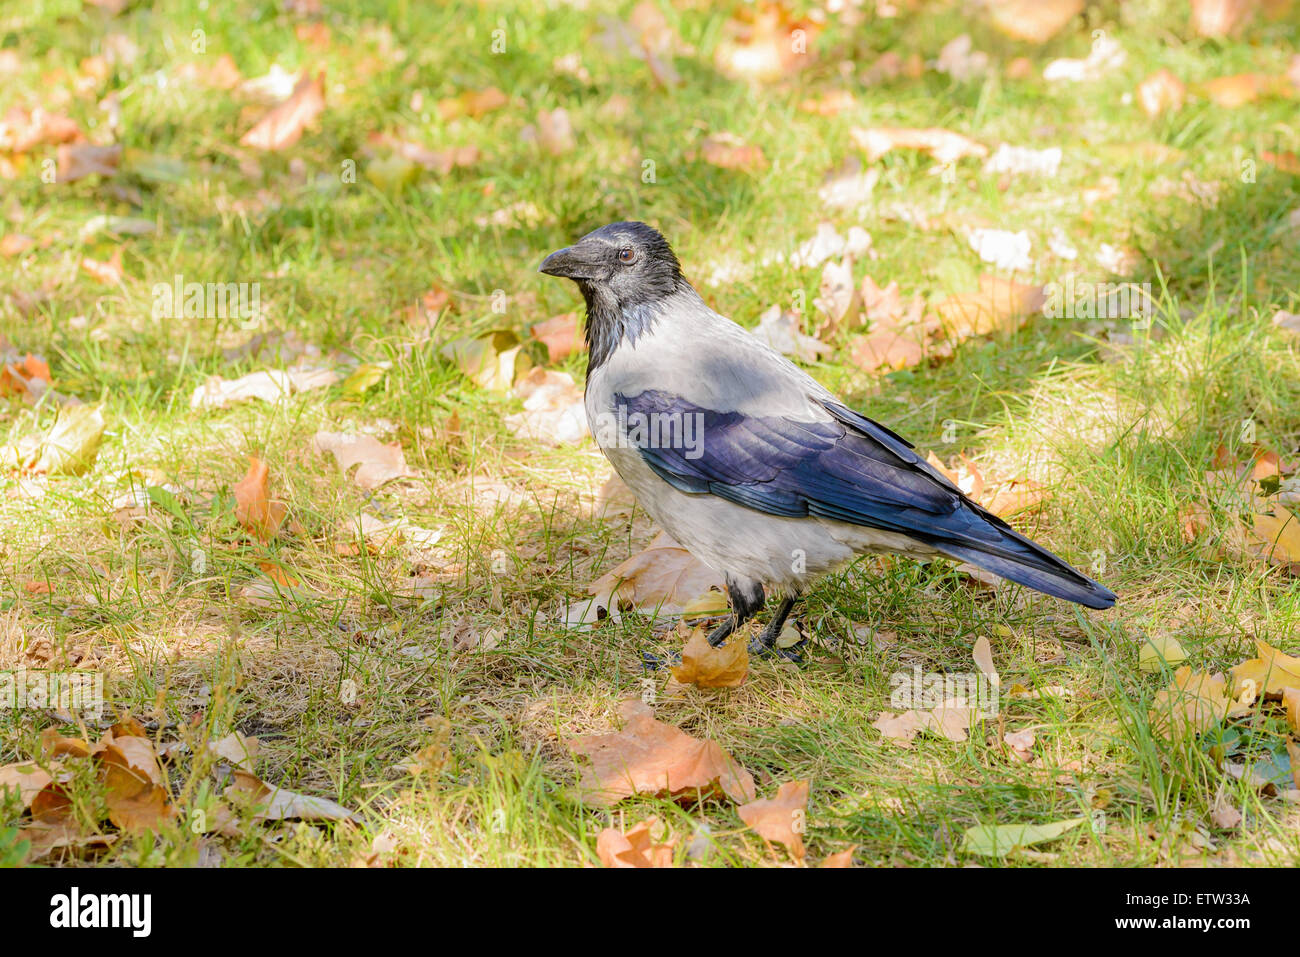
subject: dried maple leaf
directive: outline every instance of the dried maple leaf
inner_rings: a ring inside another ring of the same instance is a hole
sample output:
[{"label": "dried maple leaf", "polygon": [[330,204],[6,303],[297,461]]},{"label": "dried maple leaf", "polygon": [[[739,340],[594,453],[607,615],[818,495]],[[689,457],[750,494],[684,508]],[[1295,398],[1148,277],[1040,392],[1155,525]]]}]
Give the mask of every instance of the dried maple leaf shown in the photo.
[{"label": "dried maple leaf", "polygon": [[605,828],[597,838],[597,853],[603,865],[612,868],[668,868],[673,866],[673,851],[677,842],[675,837],[667,839],[665,843],[656,843],[652,834],[662,828],[659,819],[653,816],[640,822],[625,834],[615,828]]},{"label": "dried maple leaf", "polygon": [[250,465],[246,474],[232,489],[235,499],[235,516],[239,524],[259,539],[266,541],[277,533],[287,513],[287,507],[283,502],[271,500],[269,490],[269,469],[263,461],[256,457],[250,457]]},{"label": "dried maple leaf", "polygon": [[1012,331],[1022,326],[1030,315],[1041,312],[1046,300],[1044,287],[1019,283],[984,273],[979,279],[979,292],[954,295],[934,305],[932,310],[951,340],[958,341],[973,336],[984,335],[1000,330]]},{"label": "dried maple leaf", "polygon": [[674,677],[681,684],[692,684],[702,688],[737,687],[743,683],[748,672],[749,660],[747,641],[744,637],[736,637],[722,646],[715,648],[709,645],[705,631],[701,628],[694,628],[682,653],[681,665],[669,667]]},{"label": "dried maple leaf", "polygon": [[633,794],[656,795],[670,799],[692,801],[721,793],[738,803],[756,798],[753,777],[714,741],[696,739],[675,727],[656,720],[650,707],[638,699],[622,703],[620,710],[625,725],[619,732],[578,736],[567,743],[572,752],[590,758],[590,767],[586,768],[577,787],[577,797],[586,802],[607,807]]},{"label": "dried maple leaf", "polygon": [[325,108],[325,75],[322,71],[314,79],[305,73],[295,86],[288,99],[273,108],[240,138],[241,145],[267,151],[279,151],[294,145]]},{"label": "dried maple leaf", "polygon": [[316,451],[333,455],[339,467],[347,474],[354,466],[359,466],[352,479],[359,488],[374,489],[396,479],[410,477],[417,473],[407,467],[402,447],[398,444],[386,445],[371,436],[321,431],[313,439],[313,446]]},{"label": "dried maple leaf", "polygon": [[783,783],[779,788],[775,798],[754,800],[737,808],[737,812],[745,824],[769,842],[777,842],[785,845],[793,859],[801,862],[806,854],[802,838],[806,825],[806,810],[809,793],[809,782],[805,780]]},{"label": "dried maple leaf", "polygon": [[645,550],[631,557],[589,585],[586,591],[593,595],[616,595],[636,609],[657,610],[664,615],[680,614],[691,600],[714,587],[723,588],[725,584],[721,575],[697,559],[664,532],[660,532]]},{"label": "dried maple leaf", "polygon": [[1300,688],[1300,659],[1283,653],[1260,639],[1256,639],[1257,657],[1246,661],[1230,669],[1233,697],[1242,700],[1264,695],[1277,696],[1289,688]]},{"label": "dried maple leaf", "polygon": [[1226,684],[1222,676],[1195,672],[1187,665],[1176,670],[1170,686],[1156,694],[1149,710],[1149,720],[1152,730],[1166,738],[1180,737],[1188,733],[1199,734],[1213,727],[1229,715],[1246,710],[1228,697]]}]

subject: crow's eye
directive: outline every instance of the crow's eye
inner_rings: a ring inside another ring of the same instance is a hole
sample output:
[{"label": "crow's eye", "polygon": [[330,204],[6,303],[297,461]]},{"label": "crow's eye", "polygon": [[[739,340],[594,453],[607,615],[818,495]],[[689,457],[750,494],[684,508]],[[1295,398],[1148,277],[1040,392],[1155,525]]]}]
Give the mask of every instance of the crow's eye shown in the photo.
[{"label": "crow's eye", "polygon": [[630,264],[636,261],[636,251],[631,247],[623,247],[618,254],[619,261],[624,264]]}]

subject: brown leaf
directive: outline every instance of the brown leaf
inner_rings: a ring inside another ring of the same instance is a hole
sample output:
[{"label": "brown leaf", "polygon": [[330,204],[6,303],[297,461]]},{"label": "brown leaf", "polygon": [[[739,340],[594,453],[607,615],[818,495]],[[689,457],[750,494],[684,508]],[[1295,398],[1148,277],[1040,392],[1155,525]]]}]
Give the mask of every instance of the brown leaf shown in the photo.
[{"label": "brown leaf", "polygon": [[509,102],[507,96],[497,88],[493,87],[480,91],[467,90],[455,97],[438,101],[437,109],[444,122],[463,116],[474,118],[506,106]]},{"label": "brown leaf", "polygon": [[240,138],[240,144],[251,148],[269,151],[283,150],[297,143],[308,126],[313,123],[325,108],[324,83],[325,75],[322,70],[313,80],[306,72],[297,83],[288,99],[273,108]]},{"label": "brown leaf", "polygon": [[597,838],[597,853],[603,865],[612,868],[668,868],[673,866],[673,852],[676,841],[674,837],[661,844],[655,843],[652,834],[661,827],[658,817],[653,816],[640,822],[625,834],[615,828],[605,828]]},{"label": "brown leaf", "polygon": [[721,168],[754,171],[767,167],[767,161],[760,147],[746,143],[738,137],[726,132],[707,136],[701,144],[700,155],[705,162]]},{"label": "brown leaf", "polygon": [[692,599],[714,587],[721,588],[725,585],[721,575],[697,559],[664,532],[660,532],[647,549],[631,557],[587,587],[588,593],[594,595],[616,594],[635,608],[645,610],[659,609],[660,613],[667,615],[679,614]]},{"label": "brown leaf", "polygon": [[1018,283],[995,276],[986,274],[979,277],[980,288],[978,292],[954,295],[931,307],[950,339],[957,341],[973,336],[984,335],[997,331],[1012,331],[1022,326],[1030,315],[1041,312],[1045,301],[1044,287]]},{"label": "brown leaf", "polygon": [[743,683],[747,675],[749,662],[747,637],[734,635],[732,640],[717,648],[709,645],[705,631],[701,628],[694,628],[682,653],[682,665],[669,667],[674,677],[681,684],[693,684],[702,688],[737,687]]},{"label": "brown leaf", "polygon": [[64,115],[51,113],[39,108],[30,111],[14,105],[0,120],[0,152],[26,153],[39,146],[69,143],[83,138],[75,121]]},{"label": "brown leaf", "polygon": [[259,738],[246,736],[237,731],[233,731],[217,741],[208,741],[207,750],[235,767],[252,772],[260,747]]},{"label": "brown leaf", "polygon": [[94,175],[109,177],[116,175],[123,148],[119,145],[99,146],[87,143],[73,143],[59,146],[57,152],[57,163],[56,182],[69,183]]},{"label": "brown leaf", "polygon": [[1224,37],[1236,30],[1247,18],[1253,12],[1256,0],[1191,0],[1191,24],[1196,33],[1200,36],[1209,38]]},{"label": "brown leaf", "polygon": [[894,149],[911,149],[925,152],[941,163],[955,162],[965,157],[985,158],[988,154],[987,147],[963,135],[940,128],[916,128],[874,127],[870,128],[855,128],[849,133],[853,143],[865,152],[869,162],[874,162]]},{"label": "brown leaf", "polygon": [[1165,738],[1177,738],[1189,733],[1199,734],[1215,726],[1233,711],[1234,705],[1228,696],[1225,681],[1221,676],[1194,672],[1188,665],[1176,669],[1171,685],[1155,695],[1149,713],[1151,729]]},{"label": "brown leaf", "polygon": [[819,866],[822,868],[852,868],[853,856],[858,845],[851,845],[847,850],[828,855]]},{"label": "brown leaf", "polygon": [[98,261],[88,257],[82,258],[79,265],[81,270],[96,281],[106,285],[117,285],[121,284],[124,274],[122,261],[123,251],[119,246],[113,253],[107,262]]},{"label": "brown leaf", "polygon": [[988,9],[993,25],[1003,33],[1016,39],[1037,44],[1044,44],[1082,12],[1085,5],[1084,0],[993,0]]},{"label": "brown leaf", "polygon": [[100,769],[110,821],[120,829],[129,831],[147,829],[156,830],[175,813],[168,803],[168,792],[162,785],[162,776],[153,742],[149,738],[132,735],[116,736],[110,732],[104,739],[105,748],[94,756]]},{"label": "brown leaf", "polygon": [[393,480],[412,476],[417,473],[407,467],[402,447],[397,444],[387,445],[371,436],[321,431],[313,438],[313,448],[320,453],[333,455],[339,467],[347,474],[354,466],[360,466],[352,477],[355,484],[362,489],[375,489]]},{"label": "brown leaf", "polygon": [[1166,69],[1162,69],[1145,78],[1137,89],[1137,98],[1140,106],[1146,115],[1153,118],[1163,113],[1181,109],[1184,104],[1186,96],[1186,86],[1172,73]]},{"label": "brown leaf", "polygon": [[557,362],[575,352],[586,350],[585,342],[580,331],[576,312],[568,312],[534,324],[530,329],[531,336],[540,341],[547,347],[549,362]]},{"label": "brown leaf", "polygon": [[17,762],[0,766],[0,803],[2,803],[5,790],[12,789],[18,792],[21,806],[25,809],[31,806],[32,802],[52,780],[50,773],[31,762]]},{"label": "brown leaf", "polygon": [[695,739],[679,729],[656,720],[650,707],[639,700],[623,702],[620,709],[625,726],[619,732],[578,736],[568,742],[569,749],[592,760],[578,785],[578,798],[589,803],[608,806],[634,794],[656,795],[674,800],[694,801],[698,798],[724,794],[734,801],[753,800],[756,796],[753,777],[715,742]]},{"label": "brown leaf", "polygon": [[784,844],[795,861],[802,861],[806,853],[802,838],[806,825],[806,810],[809,793],[809,783],[805,780],[784,783],[780,786],[776,797],[769,800],[761,799],[752,801],[737,808],[737,812],[745,824],[766,840]]},{"label": "brown leaf", "polygon": [[236,503],[235,516],[240,525],[262,541],[268,540],[277,533],[287,514],[287,507],[283,502],[270,500],[268,467],[261,459],[252,456],[247,474],[232,488]]},{"label": "brown leaf", "polygon": [[719,71],[730,78],[755,82],[767,82],[789,76],[805,67],[813,58],[810,44],[821,27],[808,21],[795,21],[781,3],[767,3],[757,7],[738,6],[737,18],[725,24],[726,35],[716,48],[714,62]]},{"label": "brown leaf", "polygon": [[239,799],[258,808],[251,818],[255,821],[275,821],[289,819],[296,819],[304,821],[326,821],[359,820],[357,815],[330,799],[271,787],[251,773],[236,768],[234,772],[234,781],[222,794],[228,799]]}]

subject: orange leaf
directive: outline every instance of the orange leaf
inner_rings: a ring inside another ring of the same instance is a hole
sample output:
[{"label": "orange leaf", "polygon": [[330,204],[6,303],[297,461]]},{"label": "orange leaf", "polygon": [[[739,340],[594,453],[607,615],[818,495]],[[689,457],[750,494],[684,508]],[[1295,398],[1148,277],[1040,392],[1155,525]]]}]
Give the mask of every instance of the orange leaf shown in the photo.
[{"label": "orange leaf", "polygon": [[241,145],[268,151],[279,151],[291,146],[301,138],[307,126],[314,122],[325,107],[324,94],[324,72],[320,72],[313,80],[306,72],[295,86],[289,98],[272,109],[239,140]]},{"label": "orange leaf", "polygon": [[810,784],[806,781],[793,781],[781,785],[775,798],[768,800],[760,799],[740,806],[737,811],[743,822],[766,840],[784,843],[794,860],[802,860],[806,854],[802,838],[806,825],[806,809]]},{"label": "orange leaf", "polygon": [[651,833],[661,827],[658,818],[653,816],[637,824],[625,834],[614,828],[608,828],[602,831],[597,840],[597,853],[604,866],[612,868],[668,868],[673,866],[673,851],[677,838],[670,839],[664,844],[655,844]]},{"label": "orange leaf", "polygon": [[577,797],[589,803],[608,806],[632,794],[659,795],[670,799],[691,801],[721,793],[735,801],[752,800],[756,795],[752,776],[714,741],[696,739],[675,727],[656,720],[650,707],[638,699],[623,702],[620,709],[625,725],[620,732],[579,736],[568,742],[569,749],[592,760],[578,785]]},{"label": "orange leaf", "polygon": [[271,500],[269,495],[268,468],[264,462],[256,457],[250,457],[250,466],[245,476],[233,488],[236,504],[235,516],[240,525],[258,538],[264,541],[274,536],[285,518],[287,507],[281,502]]},{"label": "orange leaf", "polygon": [[701,688],[736,687],[743,683],[748,671],[749,659],[747,641],[743,636],[734,636],[732,640],[717,648],[710,646],[703,628],[694,628],[682,654],[682,665],[670,667],[674,679],[683,684],[694,684]]}]

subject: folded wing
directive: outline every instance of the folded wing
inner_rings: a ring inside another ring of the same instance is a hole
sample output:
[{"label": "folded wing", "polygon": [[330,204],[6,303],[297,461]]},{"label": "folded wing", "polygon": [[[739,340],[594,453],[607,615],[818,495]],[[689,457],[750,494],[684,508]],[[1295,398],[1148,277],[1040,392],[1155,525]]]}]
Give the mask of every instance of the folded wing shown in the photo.
[{"label": "folded wing", "polygon": [[736,411],[720,412],[695,405],[666,391],[649,390],[631,396],[615,395],[615,403],[626,412],[630,440],[657,475],[684,493],[713,495],[766,514],[790,517],[816,517],[905,534],[945,555],[972,563],[1025,586],[1095,608],[1110,607],[1116,597],[964,496],[959,489],[917,455],[910,444],[885,427],[833,401],[814,399],[826,417],[808,421],[782,416],[752,416]]}]

